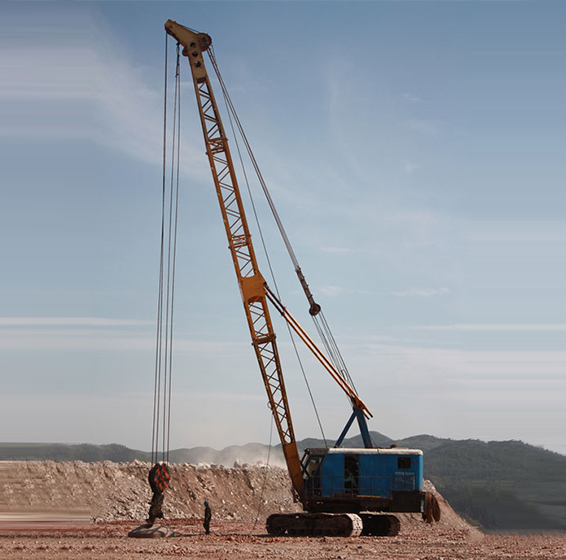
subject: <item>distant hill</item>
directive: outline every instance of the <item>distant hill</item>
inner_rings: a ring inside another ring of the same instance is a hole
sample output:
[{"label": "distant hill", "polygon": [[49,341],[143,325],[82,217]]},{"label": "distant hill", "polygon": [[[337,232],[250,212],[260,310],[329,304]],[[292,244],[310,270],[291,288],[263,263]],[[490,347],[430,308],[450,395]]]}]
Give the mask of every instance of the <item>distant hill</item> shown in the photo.
[{"label": "distant hill", "polygon": [[[425,477],[431,480],[459,515],[488,531],[566,531],[566,456],[515,441],[485,443],[477,440],[452,440],[420,435],[395,441],[377,432],[371,432],[372,439],[377,446],[386,447],[395,444],[400,447],[422,449],[425,454]],[[151,453],[129,449],[123,445],[0,444],[0,460],[38,460],[100,462],[106,460],[116,462],[151,461]],[[170,461],[174,463],[209,463],[231,466],[235,463],[266,463],[269,456],[269,464],[284,466],[284,460],[280,445],[270,449],[264,444],[252,443],[241,446],[231,446],[219,451],[208,447],[171,450]],[[326,446],[323,439],[310,438],[298,442],[299,450]],[[357,436],[344,440],[344,447],[361,447],[361,437]],[[330,447],[334,441],[327,441]]]},{"label": "distant hill", "polygon": [[425,456],[425,477],[430,479],[458,513],[492,531],[546,531],[555,530],[566,531],[566,456],[516,441],[496,442],[483,442],[475,440],[461,441],[448,441],[430,450]]},{"label": "distant hill", "polygon": [[[106,460],[117,462],[130,462],[136,460],[151,461],[151,453],[132,449],[122,445],[114,444],[105,445],[77,444],[0,443],[0,460],[50,460],[62,462],[80,460],[84,462],[100,462]],[[245,445],[227,447],[219,451],[210,447],[183,448],[170,451],[170,461],[174,463],[209,463],[228,466],[232,466],[234,462],[255,464],[259,462],[266,463],[269,454],[269,464],[278,464],[283,467],[285,463],[281,449],[281,445],[274,446],[270,453],[268,445],[256,443],[250,443]],[[310,438],[296,442],[301,453],[307,448],[322,447],[334,445],[334,440],[326,440]],[[378,446],[387,447],[395,442],[386,436],[377,432],[371,432],[373,442]],[[362,441],[360,435],[352,438],[345,439],[343,447],[362,447]],[[425,438],[432,436],[416,436]]]},{"label": "distant hill", "polygon": [[453,440],[438,438],[433,436],[427,435],[419,435],[403,439],[396,442],[400,447],[405,447],[419,449],[426,453],[435,448],[447,443],[449,443]]}]

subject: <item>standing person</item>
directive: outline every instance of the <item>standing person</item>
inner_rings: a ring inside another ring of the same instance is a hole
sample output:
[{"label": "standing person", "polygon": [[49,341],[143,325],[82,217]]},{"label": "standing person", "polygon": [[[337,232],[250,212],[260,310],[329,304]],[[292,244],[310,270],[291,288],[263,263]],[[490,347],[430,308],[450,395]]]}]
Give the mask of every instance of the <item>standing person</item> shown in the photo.
[{"label": "standing person", "polygon": [[210,534],[211,509],[209,506],[209,502],[205,500],[204,504],[205,508],[204,513],[204,520],[203,525],[206,534]]}]

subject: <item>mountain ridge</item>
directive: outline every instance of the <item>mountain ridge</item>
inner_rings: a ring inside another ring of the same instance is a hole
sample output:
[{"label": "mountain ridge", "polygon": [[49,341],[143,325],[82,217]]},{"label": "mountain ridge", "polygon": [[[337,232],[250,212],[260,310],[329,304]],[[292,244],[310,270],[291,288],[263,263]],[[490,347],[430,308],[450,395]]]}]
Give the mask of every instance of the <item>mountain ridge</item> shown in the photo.
[{"label": "mountain ridge", "polygon": [[[133,449],[120,444],[90,444],[86,443],[76,444],[48,443],[0,443],[0,460],[40,460],[97,462],[107,460],[114,462],[151,461],[151,452]],[[278,458],[284,465],[284,459],[280,444],[272,446],[270,453],[268,445],[254,442],[241,445],[231,445],[219,450],[206,446],[173,449],[169,453],[169,461],[175,463],[209,463],[230,466],[236,461],[246,463],[266,462],[269,453],[273,454],[271,458]],[[424,434],[396,440],[373,430],[370,434],[375,447],[388,447],[392,445],[420,449],[425,453],[451,440]],[[325,440],[318,438],[306,438],[297,442],[300,453],[309,448],[333,447],[335,440]],[[358,435],[349,438],[345,438],[342,447],[349,448],[363,447],[362,437]]]}]

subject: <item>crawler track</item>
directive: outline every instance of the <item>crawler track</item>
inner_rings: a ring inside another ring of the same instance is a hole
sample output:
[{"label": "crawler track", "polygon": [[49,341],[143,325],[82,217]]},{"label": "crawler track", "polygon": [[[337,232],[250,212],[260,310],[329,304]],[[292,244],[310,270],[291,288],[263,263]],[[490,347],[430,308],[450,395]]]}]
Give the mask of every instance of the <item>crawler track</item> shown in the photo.
[{"label": "crawler track", "polygon": [[272,514],[267,520],[266,525],[267,531],[270,535],[277,536],[337,536],[348,537],[359,536],[362,532],[363,526],[361,518],[357,515],[344,513],[343,514],[323,513],[292,513],[290,514]]}]

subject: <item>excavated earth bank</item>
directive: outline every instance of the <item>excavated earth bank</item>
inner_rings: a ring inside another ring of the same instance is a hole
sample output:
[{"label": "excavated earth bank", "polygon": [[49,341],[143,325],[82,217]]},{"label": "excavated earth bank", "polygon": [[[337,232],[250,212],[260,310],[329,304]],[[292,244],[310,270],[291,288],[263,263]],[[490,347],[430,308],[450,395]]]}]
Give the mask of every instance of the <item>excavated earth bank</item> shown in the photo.
[{"label": "excavated earth bank", "polygon": [[[356,558],[377,560],[394,558],[427,560],[456,559],[566,559],[566,535],[484,535],[459,517],[437,492],[442,511],[442,521],[434,526],[425,525],[417,515],[401,514],[402,529],[397,537],[317,538],[274,538],[265,534],[265,516],[278,511],[300,511],[300,505],[293,503],[287,472],[277,467],[237,465],[233,468],[204,464],[171,465],[172,483],[165,496],[163,527],[178,536],[154,539],[129,539],[126,534],[146,519],[150,495],[147,474],[151,465],[144,463],[59,463],[46,462],[0,462],[0,558],[13,560],[26,559],[111,559],[173,557],[196,559],[340,559]],[[205,498],[210,501],[213,510],[212,535],[205,536],[200,519]],[[429,491],[435,491],[431,484],[427,483]]]}]

